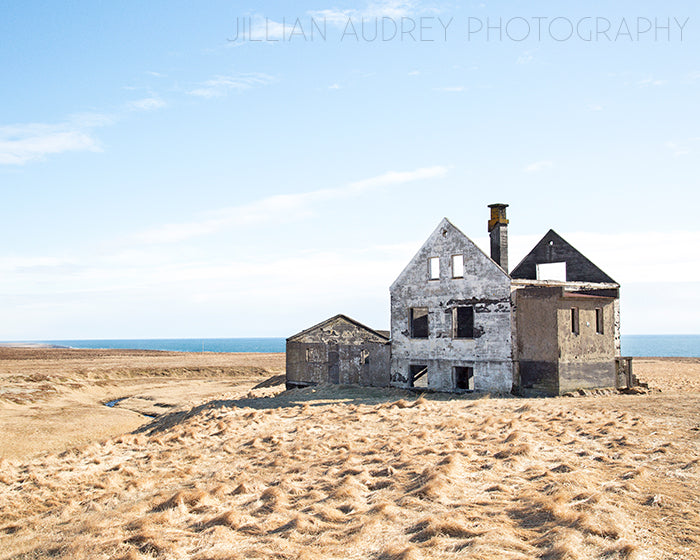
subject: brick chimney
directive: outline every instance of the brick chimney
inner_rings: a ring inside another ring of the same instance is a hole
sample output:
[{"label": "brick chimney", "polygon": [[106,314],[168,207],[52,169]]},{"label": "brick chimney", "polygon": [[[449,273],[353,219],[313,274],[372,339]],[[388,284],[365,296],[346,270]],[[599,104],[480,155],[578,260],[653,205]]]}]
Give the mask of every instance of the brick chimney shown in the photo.
[{"label": "brick chimney", "polygon": [[497,204],[490,204],[491,214],[488,223],[488,229],[490,236],[491,258],[508,274],[508,240],[506,212],[507,204],[495,203]]}]

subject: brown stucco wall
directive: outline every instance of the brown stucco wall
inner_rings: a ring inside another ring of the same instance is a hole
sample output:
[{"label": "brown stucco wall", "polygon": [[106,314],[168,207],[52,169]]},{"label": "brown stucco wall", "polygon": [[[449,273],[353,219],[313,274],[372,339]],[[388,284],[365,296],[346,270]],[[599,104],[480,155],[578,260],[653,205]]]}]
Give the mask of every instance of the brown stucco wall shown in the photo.
[{"label": "brown stucco wall", "polygon": [[[523,395],[536,394],[558,395],[578,389],[615,386],[615,357],[619,352],[616,340],[618,329],[618,307],[615,298],[595,297],[565,292],[563,286],[518,288],[513,294],[516,310],[516,353],[519,391]],[[572,332],[571,308],[579,308],[579,330],[577,334]],[[603,335],[596,332],[596,307],[603,310]]]},{"label": "brown stucco wall", "polygon": [[[558,335],[560,347],[559,370],[559,394],[578,389],[600,387],[615,387],[615,382],[616,330],[615,299],[568,295],[561,299],[558,314]],[[571,307],[579,307],[579,334],[574,334],[571,328]],[[596,333],[596,307],[603,310],[603,334]]]},{"label": "brown stucco wall", "polygon": [[516,383],[521,394],[544,394],[555,395],[559,393],[558,369],[559,354],[557,318],[562,289],[558,288],[538,287],[517,289],[513,294],[516,311],[516,346],[515,353],[518,365],[518,377]]}]

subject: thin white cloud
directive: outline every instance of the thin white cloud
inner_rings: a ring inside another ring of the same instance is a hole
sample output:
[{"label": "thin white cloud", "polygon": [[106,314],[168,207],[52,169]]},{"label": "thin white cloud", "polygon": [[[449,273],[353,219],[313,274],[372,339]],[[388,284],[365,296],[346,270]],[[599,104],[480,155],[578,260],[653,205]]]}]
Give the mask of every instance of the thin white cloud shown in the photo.
[{"label": "thin white cloud", "polygon": [[547,169],[552,168],[554,164],[553,162],[548,160],[543,160],[545,161],[540,161],[529,164],[523,169],[527,173],[533,173],[540,172]]},{"label": "thin white cloud", "polygon": [[270,196],[247,204],[225,208],[210,212],[198,220],[183,223],[167,224],[132,236],[133,242],[153,244],[173,243],[196,237],[212,234],[225,228],[258,225],[274,222],[278,223],[307,218],[314,213],[314,206],[324,202],[355,197],[372,190],[405,184],[411,182],[445,177],[449,169],[444,166],[436,166],[405,172],[397,172],[391,171],[378,176],[350,183],[341,187],[318,190],[300,193]]},{"label": "thin white cloud", "polygon": [[420,71],[416,70],[415,70],[408,72],[408,75],[411,76],[415,76],[420,75]]},{"label": "thin white cloud", "polygon": [[392,0],[370,2],[364,9],[348,9],[344,10],[336,9],[328,9],[308,12],[309,16],[319,19],[323,19],[330,24],[334,24],[340,26],[345,25],[350,18],[354,20],[362,18],[391,18],[398,19],[402,17],[408,17],[416,12],[417,3],[412,1]]},{"label": "thin white cloud", "polygon": [[641,88],[654,87],[664,86],[667,82],[666,80],[660,80],[649,77],[642,80],[638,81],[636,85]]},{"label": "thin white cloud", "polygon": [[700,142],[700,138],[695,137],[682,141],[667,141],[665,145],[673,154],[674,157],[680,157],[692,154],[697,148],[697,143]]},{"label": "thin white cloud", "polygon": [[26,124],[4,126],[0,127],[0,165],[23,165],[29,162],[43,159],[48,155],[79,151],[101,151],[98,141],[92,136],[89,131],[76,123],[48,124],[32,123]]},{"label": "thin white cloud", "polygon": [[465,91],[466,88],[463,86],[449,86],[447,87],[441,87],[433,88],[435,92],[436,91],[452,93],[461,92]]},{"label": "thin white cloud", "polygon": [[[342,9],[336,8],[306,11],[304,18],[279,21],[257,14],[250,18],[249,38],[254,41],[272,42],[289,39],[293,36],[300,38],[310,36],[312,29],[317,33],[316,24],[323,30],[327,25],[342,28],[347,25],[349,21],[358,22],[363,20],[387,18],[398,19],[415,15],[418,10],[418,3],[410,0],[380,0],[369,3],[364,9]],[[233,40],[231,44],[237,44]]]},{"label": "thin white cloud", "polygon": [[596,112],[603,111],[604,107],[598,104],[589,104],[588,106],[588,110],[594,112]]},{"label": "thin white cloud", "polygon": [[242,91],[261,86],[267,85],[276,81],[273,77],[263,73],[240,73],[229,75],[219,75],[212,79],[199,84],[199,86],[187,92],[189,95],[207,98],[222,97],[233,91]]},{"label": "thin white cloud", "polygon": [[64,122],[54,123],[26,123],[0,126],[0,165],[24,165],[30,162],[41,161],[48,156],[71,152],[102,152],[102,147],[93,134],[93,129],[114,124],[126,113],[132,111],[150,111],[166,106],[165,102],[154,95],[146,98],[125,103],[119,110],[112,113],[87,112],[70,115]]},{"label": "thin white cloud", "polygon": [[517,58],[517,64],[522,65],[526,65],[531,63],[534,59],[534,57],[532,53],[534,51],[526,51]]},{"label": "thin white cloud", "polygon": [[339,84],[335,83],[328,87],[328,89],[335,90],[341,89],[341,87]]},{"label": "thin white cloud", "polygon": [[166,102],[157,96],[152,96],[150,97],[141,99],[129,102],[127,105],[128,108],[132,110],[147,111],[157,110],[166,106]]},{"label": "thin white cloud", "polygon": [[690,154],[691,150],[687,146],[681,145],[676,142],[668,141],[666,143],[666,147],[673,152],[673,157],[681,157]]}]

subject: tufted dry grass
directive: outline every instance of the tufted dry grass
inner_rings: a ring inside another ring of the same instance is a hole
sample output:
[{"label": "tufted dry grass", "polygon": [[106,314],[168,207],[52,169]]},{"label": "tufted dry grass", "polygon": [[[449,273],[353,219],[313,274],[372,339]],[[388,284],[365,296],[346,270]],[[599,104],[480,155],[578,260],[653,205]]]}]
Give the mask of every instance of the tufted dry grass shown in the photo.
[{"label": "tufted dry grass", "polygon": [[700,485],[699,394],[682,393],[546,399],[420,397],[394,390],[324,387],[283,393],[275,397],[212,401],[186,412],[167,414],[136,432],[95,443],[60,454],[46,455],[27,461],[3,461],[0,465],[0,559],[173,559],[218,560],[244,558],[503,559],[584,560],[700,558]]}]

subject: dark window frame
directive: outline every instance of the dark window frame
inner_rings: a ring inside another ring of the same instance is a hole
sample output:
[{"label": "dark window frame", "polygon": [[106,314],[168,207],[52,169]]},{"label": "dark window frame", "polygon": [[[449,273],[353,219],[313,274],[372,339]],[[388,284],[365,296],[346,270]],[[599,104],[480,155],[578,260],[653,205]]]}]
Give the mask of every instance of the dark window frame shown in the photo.
[{"label": "dark window frame", "polygon": [[580,334],[580,322],[579,307],[571,307],[571,330],[572,334],[576,335]]},{"label": "dark window frame", "polygon": [[603,308],[595,308],[596,318],[596,334],[604,334],[604,313]]},{"label": "dark window frame", "polygon": [[454,339],[474,339],[475,323],[475,311],[473,306],[459,306],[453,308],[452,313],[453,326],[452,331],[452,335]]},{"label": "dark window frame", "polygon": [[[469,392],[474,391],[474,366],[453,366],[454,386],[455,390],[460,391]],[[460,381],[466,381],[466,383],[460,383]],[[460,384],[467,386],[460,387]],[[466,377],[461,377],[463,373]]]},{"label": "dark window frame", "polygon": [[425,376],[425,385],[419,385],[418,388],[427,388],[429,383],[428,372],[428,364],[409,364],[409,387],[413,388],[416,387],[415,381]]},{"label": "dark window frame", "polygon": [[[409,330],[410,338],[415,339],[425,339],[429,338],[430,329],[429,318],[429,312],[427,307],[411,307],[409,310]],[[414,317],[414,312],[418,310],[425,311],[424,315],[422,314],[418,317]]]}]

